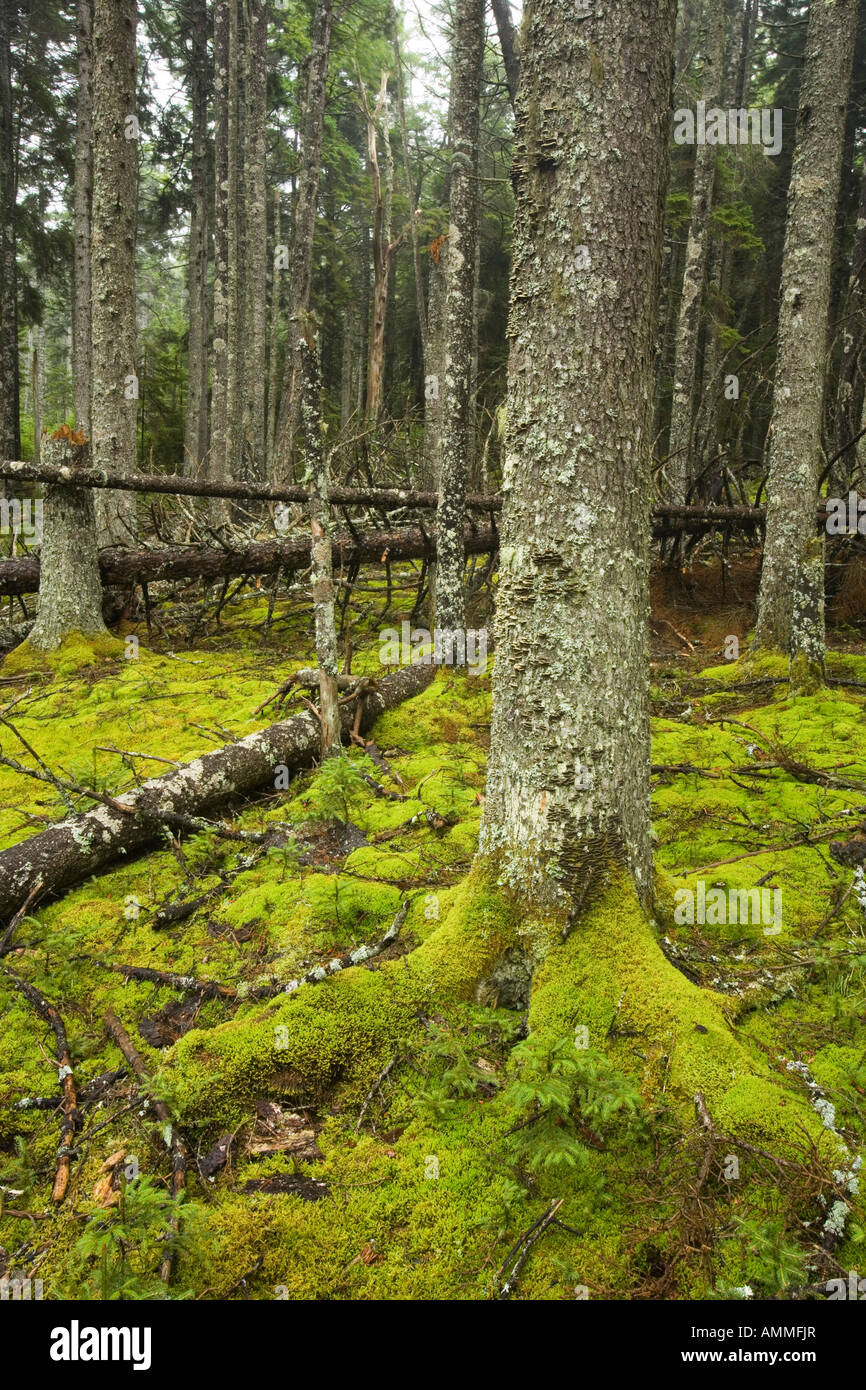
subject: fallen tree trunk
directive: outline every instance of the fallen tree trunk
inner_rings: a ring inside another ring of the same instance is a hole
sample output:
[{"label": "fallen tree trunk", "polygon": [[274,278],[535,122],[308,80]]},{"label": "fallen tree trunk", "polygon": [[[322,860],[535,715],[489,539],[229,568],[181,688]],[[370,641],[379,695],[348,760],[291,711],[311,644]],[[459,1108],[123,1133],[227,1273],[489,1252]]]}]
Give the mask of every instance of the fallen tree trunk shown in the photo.
[{"label": "fallen tree trunk", "polygon": [[[214,580],[246,575],[298,572],[310,566],[311,540],[306,536],[293,539],[256,542],[239,549],[194,547],[145,550],[104,549],[100,554],[100,570],[103,586],[120,588],[138,584],[195,579]],[[360,533],[355,537],[349,532],[336,533],[332,539],[334,564],[348,568],[351,563],[377,563],[436,557],[436,530],[426,533],[419,526],[391,531]],[[0,596],[37,592],[40,580],[40,561],[34,557],[0,561]],[[468,527],[465,540],[467,554],[486,554],[498,541],[491,529],[476,531]]]},{"label": "fallen tree trunk", "polygon": [[[115,473],[98,469],[73,470],[67,467],[16,461],[0,462],[0,478],[44,484],[66,484],[103,489],[174,495],[308,504],[311,499],[310,489],[303,485],[258,485],[251,483],[190,478],[167,474]],[[334,505],[358,505],[394,508],[403,506],[436,509],[438,493],[398,488],[355,488],[333,486],[328,488],[328,501]],[[468,495],[466,501],[468,507],[481,510],[500,509],[503,501],[499,495]]]},{"label": "fallen tree trunk", "polygon": [[[122,857],[135,853],[159,838],[163,824],[178,816],[198,816],[223,803],[274,787],[276,768],[298,769],[311,765],[320,752],[320,727],[313,713],[302,713],[282,721],[141,785],[85,813],[68,818],[0,853],[0,923],[11,918],[41,878],[43,899],[60,894]],[[433,678],[435,666],[418,663],[385,676],[377,689],[363,697],[360,729],[369,728],[378,715],[421,692]],[[341,706],[343,737],[348,737],[356,718],[352,705]]]},{"label": "fallen tree trunk", "polygon": [[[191,546],[141,550],[105,549],[99,557],[101,579],[104,587],[122,588],[137,584],[198,579],[211,580],[305,570],[310,564],[310,538],[304,537],[256,542],[239,549]],[[436,528],[407,527],[389,531],[335,533],[333,540],[333,562],[347,569],[350,565],[437,558]],[[764,509],[740,506],[725,507],[662,506],[653,512],[653,539],[662,539],[675,535],[720,530],[751,530],[764,527]],[[0,597],[39,591],[40,560],[32,557],[0,561]],[[480,530],[468,527],[464,541],[467,555],[486,554],[498,547],[498,534],[491,528]],[[502,506],[499,498],[479,499],[493,511]],[[816,513],[816,526],[824,525],[827,513],[821,508]],[[413,494],[426,504],[434,494]]]}]

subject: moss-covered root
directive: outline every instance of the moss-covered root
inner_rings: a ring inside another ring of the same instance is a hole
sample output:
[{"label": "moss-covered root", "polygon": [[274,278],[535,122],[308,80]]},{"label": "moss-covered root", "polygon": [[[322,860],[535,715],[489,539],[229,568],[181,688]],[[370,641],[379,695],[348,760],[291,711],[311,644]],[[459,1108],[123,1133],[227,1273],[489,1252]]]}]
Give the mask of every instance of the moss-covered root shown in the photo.
[{"label": "moss-covered root", "polygon": [[770,1067],[761,1055],[748,1050],[732,1029],[733,1000],[692,984],[664,955],[657,941],[655,926],[642,911],[630,879],[623,876],[592,906],[567,940],[550,951],[534,978],[529,1017],[530,1029],[573,1037],[579,1028],[588,1045],[608,1049],[626,1072],[640,1067],[647,1101],[658,1101],[662,1096],[679,1111],[684,1123],[694,1122],[696,1094],[702,1094],[717,1131],[762,1145],[780,1155],[802,1149],[805,1130],[831,1154],[836,1152],[837,1137],[825,1130],[796,1083]]},{"label": "moss-covered root", "polygon": [[179,1041],[168,1064],[174,1105],[188,1123],[234,1123],[247,1111],[252,1100],[267,1090],[312,1102],[322,1098],[337,1082],[347,1084],[347,1095],[363,1096],[370,1083],[400,1043],[418,1030],[419,1013],[454,1002],[474,999],[479,982],[493,970],[517,939],[518,916],[476,870],[456,888],[438,896],[443,908],[441,924],[420,946],[403,958],[384,962],[379,969],[352,968],[319,984],[302,986],[296,995],[279,997],[264,1008],[251,1008],[220,1028],[192,1031]]}]

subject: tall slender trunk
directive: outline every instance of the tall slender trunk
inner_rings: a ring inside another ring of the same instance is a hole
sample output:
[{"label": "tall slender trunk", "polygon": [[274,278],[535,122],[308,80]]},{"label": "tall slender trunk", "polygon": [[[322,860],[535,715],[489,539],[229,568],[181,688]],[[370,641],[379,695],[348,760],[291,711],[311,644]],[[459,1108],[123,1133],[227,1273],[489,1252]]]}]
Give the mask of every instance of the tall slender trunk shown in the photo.
[{"label": "tall slender trunk", "polygon": [[412,176],[404,95],[403,66],[398,23],[396,11],[392,2],[389,11],[389,18],[395,57],[397,106],[401,135],[401,144],[409,214],[419,338],[421,343],[422,377],[425,373],[427,330],[427,320],[421,268],[416,199]]},{"label": "tall slender trunk", "polygon": [[267,477],[272,476],[277,414],[279,371],[279,333],[282,302],[282,272],[277,263],[281,241],[280,189],[275,188],[273,198],[273,253],[271,279],[271,312],[269,344],[266,441],[267,445]]},{"label": "tall slender trunk", "polygon": [[511,106],[514,108],[516,101],[520,75],[520,64],[515,31],[511,15],[510,0],[492,0],[492,6],[503,59]]},{"label": "tall slender trunk", "polygon": [[92,118],[92,69],[93,59],[92,44],[93,0],[77,0],[77,88],[74,195],[73,378],[74,384],[74,410],[76,426],[88,440],[91,434],[91,263],[90,258],[92,186],[93,181]]},{"label": "tall slender trunk", "polygon": [[452,139],[448,267],[445,307],[445,349],[442,415],[442,446],[437,515],[436,626],[444,633],[465,630],[464,570],[465,566],[464,524],[467,471],[467,441],[472,421],[471,383],[474,291],[478,221],[477,173],[484,31],[484,0],[459,0],[455,7],[451,103]]},{"label": "tall slender trunk", "polygon": [[274,464],[275,477],[283,480],[293,473],[294,441],[298,426],[300,401],[297,385],[299,348],[299,323],[310,306],[314,241],[320,172],[326,90],[333,19],[333,0],[316,0],[300,123],[302,136],[300,145],[298,183],[295,201],[291,261],[290,297],[288,320],[288,340]]},{"label": "tall slender trunk", "polygon": [[[137,403],[135,263],[137,185],[136,82],[136,0],[95,0],[93,32],[93,179],[91,274],[92,300],[91,417],[94,465],[111,471],[130,472],[135,468]],[[135,506],[130,494],[101,493],[96,502],[97,529],[101,545],[128,542],[135,531]]]},{"label": "tall slender trunk", "polygon": [[266,280],[267,269],[266,132],[267,108],[267,0],[251,0],[248,39],[248,77],[245,166],[246,248],[246,310],[244,352],[244,452],[249,478],[262,482],[266,475],[265,438],[265,403],[267,328]]},{"label": "tall slender trunk", "polygon": [[[703,297],[710,242],[710,218],[716,169],[716,145],[696,143],[691,212],[685,258],[685,264],[677,330],[668,471],[671,497],[674,502],[684,502],[691,475],[698,345]],[[708,109],[718,106],[721,97],[724,63],[725,12],[724,0],[708,0],[709,12],[700,97]]]},{"label": "tall slender trunk", "polygon": [[20,457],[18,320],[16,238],[17,179],[11,81],[12,61],[11,52],[13,17],[17,9],[12,0],[0,0],[0,457],[13,460]]},{"label": "tall slender trunk", "polygon": [[662,243],[675,0],[596,6],[580,22],[556,0],[530,0],[524,15],[514,166],[515,193],[507,432],[491,746],[480,848],[523,899],[577,913],[616,868],[629,872],[645,905],[651,894],[648,610],[653,347]]},{"label": "tall slender trunk", "polygon": [[301,323],[298,350],[300,373],[300,424],[304,448],[304,480],[311,493],[310,505],[312,590],[315,624],[315,639],[320,692],[321,748],[323,759],[339,752],[341,727],[337,682],[337,644],[334,606],[335,594],[333,581],[330,506],[328,500],[328,462],[321,429],[321,377],[318,339],[314,314],[307,313]]},{"label": "tall slender trunk", "polygon": [[214,0],[214,258],[211,419],[208,476],[215,479],[226,477],[226,454],[229,423],[228,407],[229,263],[229,223],[231,214],[228,173],[229,111],[229,45],[230,9],[235,0]]},{"label": "tall slender trunk", "polygon": [[208,236],[208,100],[209,82],[207,34],[208,28],[207,0],[194,0],[192,23],[190,67],[190,96],[192,111],[191,213],[189,238],[188,291],[189,320],[188,375],[185,433],[184,471],[193,475],[203,465],[207,451],[208,310],[207,297]]},{"label": "tall slender trunk", "polygon": [[770,437],[766,534],[754,645],[789,653],[796,686],[808,686],[822,673],[824,658],[824,538],[814,530],[821,465],[821,435],[831,267],[827,250],[832,244],[840,182],[845,123],[857,14],[857,0],[825,0],[811,4],[799,104],[783,258],[775,382]]},{"label": "tall slender trunk", "polygon": [[240,197],[242,154],[240,131],[239,97],[241,56],[238,19],[238,0],[230,0],[229,16],[227,155],[227,287],[226,366],[227,376],[226,399],[226,432],[224,474],[229,477],[239,477],[241,448],[241,279],[240,264],[241,244],[239,222],[241,211]]},{"label": "tall slender trunk", "polygon": [[[393,164],[387,120],[387,72],[382,73],[380,89],[374,109],[370,109],[363,83],[361,91],[367,126],[368,160],[372,179],[374,212],[372,240],[373,266],[373,295],[367,378],[366,420],[375,422],[381,409],[383,393],[385,337],[390,270],[395,247],[391,242],[393,187]],[[378,156],[378,125],[381,120],[385,170],[383,179]]]}]

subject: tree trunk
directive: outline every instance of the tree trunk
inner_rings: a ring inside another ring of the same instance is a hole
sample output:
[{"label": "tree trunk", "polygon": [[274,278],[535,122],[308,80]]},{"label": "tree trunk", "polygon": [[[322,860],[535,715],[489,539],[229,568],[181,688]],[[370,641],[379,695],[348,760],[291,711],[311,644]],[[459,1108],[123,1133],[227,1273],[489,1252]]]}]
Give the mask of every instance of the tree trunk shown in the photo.
[{"label": "tree trunk", "polygon": [[[93,32],[93,185],[91,275],[92,300],[91,417],[94,466],[129,473],[135,468],[137,402],[135,264],[137,181],[136,80],[136,0],[95,0]],[[101,544],[128,543],[135,532],[135,507],[129,494],[104,493],[96,501],[97,532]]]},{"label": "tree trunk", "polygon": [[93,100],[92,77],[93,53],[92,44],[93,0],[77,0],[77,74],[78,78],[74,189],[74,241],[73,350],[74,410],[76,427],[88,440],[91,436],[91,215],[93,172]]},{"label": "tree trunk", "polygon": [[228,196],[229,26],[229,9],[234,0],[214,0],[214,196],[214,258],[211,423],[208,476],[215,479],[227,477],[226,456],[228,428],[228,309],[229,221],[231,214]]},{"label": "tree trunk", "polygon": [[[698,344],[703,296],[710,242],[710,218],[716,169],[716,147],[705,142],[696,144],[691,210],[676,339],[672,409],[669,451],[669,478],[671,502],[685,502],[691,476]],[[725,0],[709,0],[708,27],[700,97],[708,109],[717,107],[722,94],[725,42]]]},{"label": "tree trunk", "polygon": [[[40,651],[52,651],[59,647],[65,637],[76,632],[89,636],[107,634],[102,615],[102,587],[99,570],[93,492],[87,488],[54,484],[46,486],[43,504],[43,531],[40,558],[40,586],[36,621],[29,635],[29,646]],[[42,445],[46,463],[73,468],[88,467],[90,444],[76,445],[63,438],[48,436]]]},{"label": "tree trunk", "polygon": [[618,867],[630,874],[645,906],[651,894],[648,596],[653,343],[662,243],[675,0],[594,7],[579,23],[555,0],[531,0],[525,12],[514,164],[515,192],[507,438],[490,759],[480,849],[525,901],[550,904],[573,916]]},{"label": "tree trunk", "polygon": [[300,409],[300,393],[298,389],[298,336],[301,319],[310,306],[314,242],[322,148],[324,115],[333,15],[333,0],[316,0],[301,120],[302,141],[300,146],[298,182],[294,210],[287,348],[274,468],[275,478],[282,479],[293,476],[295,436],[297,432]]},{"label": "tree trunk", "polygon": [[511,106],[515,108],[520,74],[520,62],[517,50],[515,29],[512,22],[510,0],[492,0],[492,6],[503,59]]},{"label": "tree trunk", "polygon": [[311,581],[315,626],[315,640],[320,692],[321,750],[323,760],[338,751],[340,743],[340,717],[337,686],[337,642],[334,611],[334,596],[330,507],[328,500],[328,462],[321,430],[321,381],[318,345],[314,315],[308,314],[303,325],[299,356],[302,379],[301,414],[300,422],[304,449],[305,483],[311,490],[309,509],[311,530]]},{"label": "tree trunk", "polygon": [[[385,336],[391,263],[396,247],[391,244],[393,185],[393,163],[387,121],[387,72],[383,72],[375,109],[370,110],[362,82],[361,91],[367,126],[368,158],[372,180],[374,210],[372,241],[373,267],[373,294],[368,363],[365,420],[375,423],[381,410],[383,391]],[[385,160],[384,185],[378,157],[377,125],[383,114],[382,131]]]},{"label": "tree trunk", "polygon": [[189,320],[187,401],[186,410],[184,471],[193,476],[203,466],[207,451],[207,392],[208,372],[207,349],[208,320],[207,301],[208,235],[208,104],[209,79],[207,33],[208,23],[207,0],[194,0],[189,77],[192,120],[191,208],[189,237],[188,292]]},{"label": "tree trunk", "polygon": [[478,221],[478,195],[477,190],[479,119],[484,32],[484,0],[457,0],[452,61],[451,127],[452,141],[448,267],[445,307],[445,351],[442,414],[442,446],[437,517],[439,544],[436,578],[436,626],[444,633],[465,629],[464,573],[465,559],[463,544],[467,474],[467,443],[472,423],[471,375],[472,365],[474,291]]},{"label": "tree trunk", "polygon": [[267,108],[267,35],[268,23],[267,0],[251,0],[248,40],[249,64],[245,165],[246,247],[246,279],[247,285],[244,353],[244,452],[247,477],[262,482],[266,476],[265,438],[265,402],[267,327],[266,279],[267,273],[266,134]]},{"label": "tree trunk", "polygon": [[427,323],[421,267],[415,191],[412,178],[404,96],[403,66],[396,10],[392,2],[389,8],[389,20],[395,57],[397,102],[401,136],[401,143],[409,213],[419,337],[421,342],[422,378],[425,373],[427,330]]},{"label": "tree trunk", "polygon": [[[0,853],[0,920],[8,921],[40,880],[44,898],[55,896],[123,857],[126,863],[129,856],[161,838],[163,826],[178,817],[199,817],[231,800],[274,788],[275,769],[283,765],[293,771],[310,765],[320,750],[320,728],[313,714],[302,713],[200,757],[178,769],[118,796],[114,806],[106,805],[62,821]],[[435,673],[434,666],[418,663],[383,677],[379,689],[363,698],[362,732],[382,713],[423,691]],[[355,720],[352,705],[344,705],[341,714],[341,726],[345,736]]]},{"label": "tree trunk", "polygon": [[797,685],[808,685],[822,674],[824,659],[824,536],[816,536],[813,522],[821,470],[821,434],[831,266],[827,250],[832,245],[840,183],[845,120],[858,6],[855,0],[826,0],[810,7],[783,256],[775,382],[770,438],[766,533],[754,647],[779,650],[789,655]]},{"label": "tree trunk", "polygon": [[227,271],[226,368],[227,374],[225,459],[223,477],[240,477],[241,441],[241,279],[240,264],[241,246],[239,222],[241,215],[240,193],[242,169],[242,146],[240,136],[239,94],[241,55],[238,19],[238,0],[230,0],[229,11],[227,146],[226,210],[228,223],[227,234]]},{"label": "tree trunk", "polygon": [[279,336],[282,301],[281,287],[282,283],[282,272],[277,263],[280,252],[281,221],[279,188],[274,189],[273,227],[273,242],[274,252],[272,264],[271,293],[271,311],[269,344],[266,441],[267,445],[267,459],[265,480],[273,477],[273,466],[277,415],[279,370]]},{"label": "tree trunk", "polygon": [[13,459],[20,456],[18,323],[16,244],[16,224],[17,180],[11,80],[11,50],[13,15],[17,8],[11,0],[0,0],[0,458]]}]

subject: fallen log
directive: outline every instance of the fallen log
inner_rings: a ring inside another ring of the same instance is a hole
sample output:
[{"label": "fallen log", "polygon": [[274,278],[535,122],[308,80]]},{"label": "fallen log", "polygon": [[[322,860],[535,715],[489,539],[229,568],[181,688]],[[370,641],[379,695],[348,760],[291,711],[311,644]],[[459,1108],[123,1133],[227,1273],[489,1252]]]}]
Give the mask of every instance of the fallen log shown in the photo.
[{"label": "fallen log", "polygon": [[[178,547],[142,550],[105,549],[98,556],[103,587],[123,588],[138,584],[195,579],[213,580],[249,575],[298,572],[310,566],[311,538],[307,537],[255,542],[236,550],[220,547]],[[360,533],[340,532],[333,535],[333,564],[349,569],[350,564],[395,562],[436,557],[435,528],[428,533],[417,526],[390,531]],[[40,580],[40,564],[36,556],[0,561],[0,596],[37,592]],[[465,540],[467,554],[485,554],[498,543],[493,531],[467,528]]]},{"label": "fallen log", "polygon": [[[62,893],[122,857],[136,853],[160,837],[162,824],[179,816],[196,817],[218,805],[274,787],[275,769],[283,766],[293,770],[312,765],[320,750],[320,728],[315,714],[304,712],[268,727],[147,782],[83,814],[72,816],[0,853],[0,920],[10,920],[41,878],[41,892],[46,899]],[[370,727],[378,715],[421,692],[433,678],[435,666],[419,663],[384,676],[377,689],[365,694],[360,710],[362,730]],[[348,738],[356,719],[351,706],[341,707],[342,737]]]},{"label": "fallen log", "polygon": [[[118,473],[93,468],[74,470],[69,467],[18,461],[0,462],[0,478],[44,484],[74,485],[102,489],[198,497],[308,504],[311,498],[310,489],[304,485],[259,485],[231,480],[219,481],[166,474]],[[439,494],[392,487],[357,488],[333,486],[328,488],[328,501],[333,505],[358,505],[384,508],[415,507],[436,510]],[[501,509],[502,496],[469,494],[466,499],[467,508],[479,510]]]}]

